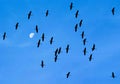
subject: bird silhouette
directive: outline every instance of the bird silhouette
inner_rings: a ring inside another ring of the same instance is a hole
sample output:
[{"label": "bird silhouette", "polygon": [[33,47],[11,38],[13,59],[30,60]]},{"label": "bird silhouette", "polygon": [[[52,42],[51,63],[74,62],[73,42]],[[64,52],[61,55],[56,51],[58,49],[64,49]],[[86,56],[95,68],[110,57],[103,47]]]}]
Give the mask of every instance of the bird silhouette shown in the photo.
[{"label": "bird silhouette", "polygon": [[42,69],[44,66],[44,61],[42,59],[41,64]]},{"label": "bird silhouette", "polygon": [[75,14],[76,19],[78,16],[79,10],[77,10]]},{"label": "bird silhouette", "polygon": [[16,31],[18,28],[19,23],[17,22],[15,26]]},{"label": "bird silhouette", "polygon": [[51,37],[50,42],[51,46],[53,42],[53,37]]},{"label": "bird silhouette", "polygon": [[58,56],[55,56],[54,60],[56,63],[57,59]]},{"label": "bird silhouette", "polygon": [[66,49],[66,53],[68,53],[69,49],[69,45],[67,45]]},{"label": "bird silhouette", "polygon": [[58,51],[58,54],[62,53],[61,52],[61,46]]},{"label": "bird silhouette", "polygon": [[75,27],[75,32],[77,32],[78,26],[78,24],[76,24]]},{"label": "bird silhouette", "polygon": [[73,5],[72,1],[70,5],[70,10],[72,10],[73,6]]},{"label": "bird silhouette", "polygon": [[84,30],[81,35],[83,40],[84,37]]},{"label": "bird silhouette", "polygon": [[5,40],[6,36],[6,32],[4,32],[3,36],[3,40]]},{"label": "bird silhouette", "polygon": [[66,78],[69,78],[70,74],[70,73],[69,71],[66,75]]},{"label": "bird silhouette", "polygon": [[42,35],[42,41],[44,41],[45,35],[44,37],[44,32]]},{"label": "bird silhouette", "polygon": [[81,28],[83,20],[80,20],[79,25]]},{"label": "bird silhouette", "polygon": [[30,19],[32,12],[31,10],[28,14],[28,19]]},{"label": "bird silhouette", "polygon": [[95,44],[93,44],[92,51],[96,50],[95,49]]},{"label": "bird silhouette", "polygon": [[41,46],[40,45],[40,40],[41,42],[40,38],[37,44],[37,47]]},{"label": "bird silhouette", "polygon": [[112,10],[112,14],[113,16],[115,12],[115,8],[113,6]]},{"label": "bird silhouette", "polygon": [[58,52],[58,47],[55,51],[55,56],[57,56]]},{"label": "bird silhouette", "polygon": [[46,18],[48,16],[49,10],[47,10],[46,13]]},{"label": "bird silhouette", "polygon": [[38,25],[37,24],[35,29],[37,34],[38,32]]},{"label": "bird silhouette", "polygon": [[115,78],[115,75],[113,71],[112,74],[112,78]]},{"label": "bird silhouette", "polygon": [[83,39],[83,45],[87,44],[86,43],[86,39],[87,38]]},{"label": "bird silhouette", "polygon": [[90,54],[89,61],[93,60],[92,59],[92,54]]},{"label": "bird silhouette", "polygon": [[84,57],[86,54],[86,48],[84,48],[83,53],[84,51]]}]

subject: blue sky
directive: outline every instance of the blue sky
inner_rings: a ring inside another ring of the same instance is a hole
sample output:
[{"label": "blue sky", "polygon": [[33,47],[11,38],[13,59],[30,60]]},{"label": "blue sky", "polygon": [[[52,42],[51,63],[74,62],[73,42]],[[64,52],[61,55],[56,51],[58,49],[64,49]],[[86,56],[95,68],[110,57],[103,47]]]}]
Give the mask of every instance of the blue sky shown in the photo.
[{"label": "blue sky", "polygon": [[[120,26],[119,22],[120,16],[120,1],[118,0],[60,0],[5,0],[0,0],[1,5],[0,6],[0,37],[1,35],[0,44],[0,49],[1,53],[0,58],[0,84],[58,84],[98,84],[119,84],[120,78],[120,60],[119,62],[120,56],[120,44],[119,46],[120,40],[119,41],[120,32]],[[58,47],[62,47],[62,53],[58,57],[56,64],[54,61],[54,52]],[[79,28],[77,32],[74,32],[74,27],[77,22],[78,24],[81,19],[83,19],[83,24],[81,28]],[[42,42],[39,48],[37,48],[37,42],[41,37],[42,33],[45,33],[45,42]],[[81,35],[81,31],[85,31],[85,36],[87,39],[87,44],[83,46]],[[68,54],[65,53],[65,49],[68,43],[70,45],[70,49]],[[5,31],[7,34],[6,40],[2,41],[2,36]],[[96,45],[96,50],[92,53],[91,49],[94,42]],[[32,15],[29,21],[27,18],[27,14],[32,10]],[[49,41],[52,36],[54,37],[53,45],[49,45]],[[83,50],[85,46],[87,48],[87,54],[85,57],[83,54]],[[116,78],[114,79],[111,78],[111,72],[115,71]],[[30,40],[29,35],[32,31],[36,35]],[[38,35],[35,33],[35,26],[38,25],[39,31]],[[44,68],[41,68],[40,63],[41,65],[41,60],[44,60],[45,66]],[[75,12],[79,9],[79,14],[77,20],[75,17]],[[91,53],[93,54],[93,58],[90,63],[88,59]],[[111,11],[114,6],[115,8],[115,16],[112,15]],[[69,6],[72,1],[73,3],[73,8],[70,12]],[[15,23],[19,22],[18,30],[15,30]],[[67,80],[66,73],[70,71],[71,72],[70,76]],[[48,17],[45,17],[46,10],[49,10],[49,14]]]}]

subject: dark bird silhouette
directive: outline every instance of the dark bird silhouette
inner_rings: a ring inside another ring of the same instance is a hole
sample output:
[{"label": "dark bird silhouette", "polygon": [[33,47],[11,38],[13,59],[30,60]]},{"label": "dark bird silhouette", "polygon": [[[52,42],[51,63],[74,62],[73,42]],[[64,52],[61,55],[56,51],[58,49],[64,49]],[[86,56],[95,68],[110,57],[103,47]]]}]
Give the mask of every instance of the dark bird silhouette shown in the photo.
[{"label": "dark bird silhouette", "polygon": [[41,42],[40,38],[37,44],[37,47],[41,46],[40,45],[40,40]]},{"label": "dark bird silhouette", "polygon": [[61,52],[61,46],[58,51],[58,54],[62,53]]},{"label": "dark bird silhouette", "polygon": [[66,53],[68,53],[69,49],[69,45],[67,45],[66,49]]},{"label": "dark bird silhouette", "polygon": [[75,14],[76,19],[78,16],[79,10],[77,10]]},{"label": "dark bird silhouette", "polygon": [[93,44],[92,51],[96,50],[95,49],[95,44]]},{"label": "dark bird silhouette", "polygon": [[54,60],[56,63],[57,59],[58,56],[55,56]]},{"label": "dark bird silhouette", "polygon": [[42,69],[44,66],[44,61],[42,59],[41,64]]},{"label": "dark bird silhouette", "polygon": [[83,53],[84,51],[84,57],[86,54],[86,48],[84,48]]},{"label": "dark bird silhouette", "polygon": [[58,52],[58,47],[55,51],[55,56],[57,56]]},{"label": "dark bird silhouette", "polygon": [[66,75],[66,78],[69,78],[70,74],[70,73],[69,71]]},{"label": "dark bird silhouette", "polygon": [[81,28],[83,20],[80,20],[79,25]]},{"label": "dark bird silhouette", "polygon": [[44,32],[42,35],[42,40],[43,42],[45,37],[44,36]]},{"label": "dark bird silhouette", "polygon": [[75,32],[77,32],[78,26],[78,24],[76,24],[75,27]]},{"label": "dark bird silhouette", "polygon": [[6,36],[6,32],[4,32],[3,36],[3,40],[5,40]]},{"label": "dark bird silhouette", "polygon": [[89,61],[93,60],[92,59],[92,54],[90,54]]},{"label": "dark bird silhouette", "polygon": [[86,43],[86,37],[83,41],[83,45],[87,44]]},{"label": "dark bird silhouette", "polygon": [[112,13],[114,16],[115,10],[115,8],[112,8]]},{"label": "dark bird silhouette", "polygon": [[70,10],[72,10],[73,6],[73,5],[72,1],[70,5]]},{"label": "dark bird silhouette", "polygon": [[35,28],[37,34],[38,32],[38,25],[36,25],[36,30]]},{"label": "dark bird silhouette", "polygon": [[48,16],[49,10],[47,10],[46,13],[46,18]]},{"label": "dark bird silhouette", "polygon": [[83,40],[84,37],[84,30],[81,35]]},{"label": "dark bird silhouette", "polygon": [[32,12],[31,10],[28,14],[28,19],[30,19]]},{"label": "dark bird silhouette", "polygon": [[53,37],[51,37],[50,42],[51,45],[53,42]]},{"label": "dark bird silhouette", "polygon": [[16,31],[18,28],[19,23],[17,22],[15,26]]},{"label": "dark bird silhouette", "polygon": [[113,71],[112,74],[112,78],[115,78],[115,75]]}]

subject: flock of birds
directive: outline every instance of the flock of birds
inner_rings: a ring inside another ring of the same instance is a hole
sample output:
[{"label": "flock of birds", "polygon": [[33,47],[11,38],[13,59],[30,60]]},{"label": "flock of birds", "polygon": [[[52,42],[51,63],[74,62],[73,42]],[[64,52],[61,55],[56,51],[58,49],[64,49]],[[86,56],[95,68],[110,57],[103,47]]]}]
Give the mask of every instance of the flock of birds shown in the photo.
[{"label": "flock of birds", "polygon": [[[54,58],[54,62],[57,62],[58,55],[61,53],[61,47],[60,47],[56,49],[54,53],[55,57]],[[43,32],[41,39],[38,40],[37,45],[38,49],[40,47],[41,41],[44,41],[45,36]],[[79,24],[76,24],[74,28],[74,31],[77,32],[78,28],[78,26],[81,27],[83,22],[83,20],[80,20]],[[81,36],[83,40],[83,44],[85,47],[86,43],[86,39],[87,40],[84,35],[85,35],[84,31],[82,31]],[[69,46],[69,43],[66,47],[66,53],[70,52],[69,51],[70,44]],[[86,46],[83,50],[83,53],[85,57],[87,51]],[[28,21],[30,19],[32,12],[31,10],[28,14]],[[15,26],[15,30],[17,30],[19,26],[19,22],[17,22]],[[96,48],[95,44],[94,43],[91,49],[92,51],[93,52]],[[75,14],[75,18],[77,18],[79,13],[79,10],[77,10]],[[66,78],[69,78],[71,72],[67,72],[66,74]],[[72,10],[73,6],[73,4],[71,1],[69,9]],[[4,32],[3,36],[3,40],[5,40],[7,35],[6,36],[6,32]],[[50,42],[50,45],[52,45],[53,41],[53,37],[52,36],[49,42]],[[41,67],[44,68],[44,64],[45,66],[43,59],[41,62]],[[113,9],[111,11],[113,16],[115,13],[115,8],[111,8]],[[36,29],[35,27],[36,33],[38,33],[39,29],[38,30],[38,25],[36,25]],[[113,79],[114,77],[115,79],[115,75],[113,71],[111,75]],[[46,14],[46,18],[48,16],[49,12],[49,10],[47,10],[45,16]],[[90,54],[89,59],[90,62],[92,59],[92,54]]]}]

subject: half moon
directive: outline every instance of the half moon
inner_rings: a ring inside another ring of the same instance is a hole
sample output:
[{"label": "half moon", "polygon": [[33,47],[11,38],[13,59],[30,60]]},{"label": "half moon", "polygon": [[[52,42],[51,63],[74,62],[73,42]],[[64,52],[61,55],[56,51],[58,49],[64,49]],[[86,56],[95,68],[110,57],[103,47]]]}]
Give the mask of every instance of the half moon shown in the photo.
[{"label": "half moon", "polygon": [[33,38],[34,37],[34,33],[30,33],[29,36],[29,38]]}]

